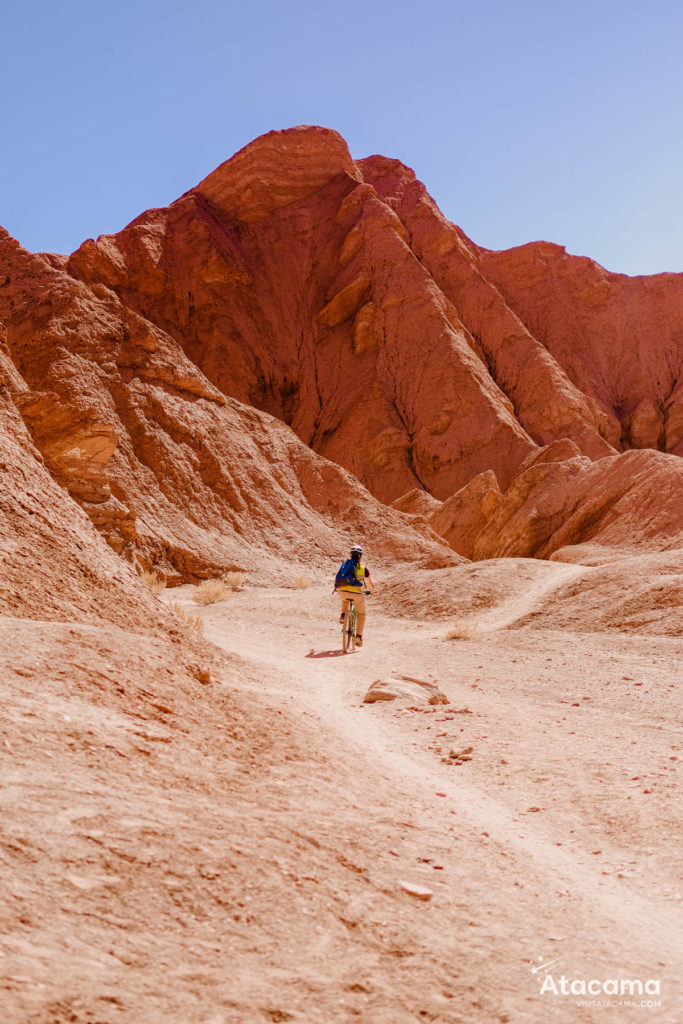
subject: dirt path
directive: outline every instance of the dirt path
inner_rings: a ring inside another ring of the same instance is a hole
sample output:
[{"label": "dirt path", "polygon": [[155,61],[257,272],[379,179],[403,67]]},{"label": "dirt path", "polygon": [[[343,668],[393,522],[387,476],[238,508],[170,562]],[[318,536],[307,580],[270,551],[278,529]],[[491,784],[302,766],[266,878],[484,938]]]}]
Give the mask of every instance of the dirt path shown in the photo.
[{"label": "dirt path", "polygon": [[543,562],[544,573],[535,582],[531,583],[523,596],[515,595],[502,601],[487,612],[480,613],[477,617],[477,627],[480,632],[501,629],[509,625],[538,608],[541,604],[544,598],[566,584],[571,580],[580,578],[591,570],[583,566]]},{"label": "dirt path", "polygon": [[[444,870],[438,874],[437,903],[430,904],[429,942],[435,950],[452,941],[449,932],[462,916],[461,897],[472,916],[485,915],[487,927],[467,953],[480,973],[484,957],[491,973],[490,989],[511,1002],[512,1020],[591,1019],[592,1008],[551,1004],[549,995],[536,996],[539,979],[529,970],[539,956],[558,959],[569,977],[659,978],[668,995],[660,1008],[615,1007],[620,1019],[678,1020],[681,1003],[676,987],[683,941],[679,864],[672,844],[678,825],[673,773],[680,732],[670,726],[671,685],[679,666],[680,643],[588,635],[577,639],[560,634],[504,631],[462,644],[445,642],[443,627],[370,615],[364,650],[339,657],[335,603],[326,601],[323,588],[312,592],[245,592],[230,605],[230,632],[222,627],[228,605],[206,609],[207,636],[218,644],[283,677],[281,693],[303,713],[314,716],[325,739],[326,765],[344,764],[360,790],[371,792],[371,780],[388,782],[394,795],[383,812],[395,821],[417,807],[436,832],[424,840],[427,855],[437,841]],[[418,711],[392,705],[361,705],[362,697],[371,680],[411,675],[437,682],[452,704]],[[506,602],[479,617],[483,633],[526,614],[552,590],[586,570],[557,564],[551,576],[533,585],[523,603]],[[443,764],[441,754],[472,744],[474,761],[458,767]],[[422,882],[437,877],[428,867],[412,877]],[[303,608],[297,628],[292,628],[294,607]]]},{"label": "dirt path", "polygon": [[[680,640],[490,627],[516,618],[507,586],[489,603],[499,566],[484,567],[488,582],[478,638],[448,642],[449,623],[395,618],[371,604],[363,651],[341,656],[337,602],[323,585],[300,591],[247,587],[225,602],[200,609],[189,586],[164,595],[202,617],[206,635],[228,653],[208,686],[201,665],[184,666],[167,644],[118,629],[0,619],[0,681],[8,693],[0,733],[3,781],[0,812],[0,1020],[13,1024],[256,1024],[278,1021],[332,1024],[493,1024],[570,1024],[610,1020],[681,1024],[681,996],[680,759]],[[579,1005],[580,995],[540,993],[543,982],[571,979],[658,981],[656,993],[617,999],[618,1007]],[[369,683],[408,675],[439,685],[449,705],[361,701]],[[515,587],[529,569],[522,612],[548,597],[550,582],[545,569],[513,566]],[[448,754],[469,747],[473,760],[455,765]],[[551,567],[553,586],[569,579],[567,567]],[[428,902],[408,893],[405,886],[430,890]]]}]

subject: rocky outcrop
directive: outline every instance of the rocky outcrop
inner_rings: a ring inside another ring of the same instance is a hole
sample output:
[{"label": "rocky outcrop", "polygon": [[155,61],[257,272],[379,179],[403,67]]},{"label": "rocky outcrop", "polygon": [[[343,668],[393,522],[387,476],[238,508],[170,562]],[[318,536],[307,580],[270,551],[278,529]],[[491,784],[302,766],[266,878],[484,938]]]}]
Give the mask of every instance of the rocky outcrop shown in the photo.
[{"label": "rocky outcrop", "polygon": [[229,211],[241,221],[251,222],[265,219],[279,209],[309,198],[337,179],[347,177],[358,182],[362,180],[343,139],[334,131],[301,127],[283,131],[275,131],[259,138],[245,147],[218,168],[202,182],[197,191],[217,207]]},{"label": "rocky outcrop", "polygon": [[441,503],[430,494],[419,488],[415,488],[391,502],[392,507],[400,511],[415,515],[419,515],[425,517],[434,512],[441,507]]},{"label": "rocky outcrop", "polygon": [[[366,181],[370,181],[383,199],[397,212],[409,235],[411,248],[453,309],[459,323],[519,422],[536,443],[543,445],[559,437],[571,437],[592,459],[610,453],[607,418],[574,384],[546,350],[541,340],[530,332],[482,270],[477,255],[479,251],[456,226],[447,222],[412,171],[399,162],[373,157],[359,163]],[[497,474],[504,484],[509,480]]]},{"label": "rocky outcrop", "polygon": [[0,468],[3,483],[0,498],[0,613],[18,621],[27,619],[77,622],[94,625],[105,621],[117,628],[165,633],[163,609],[137,581],[133,572],[101,539],[88,517],[68,493],[53,477],[35,444],[16,406],[13,395],[21,396],[22,383],[6,351],[0,345],[0,375],[4,382],[0,387]]},{"label": "rocky outcrop", "polygon": [[611,551],[613,556],[626,551],[656,551],[683,547],[683,523],[681,515],[683,490],[683,462],[674,456],[648,451],[629,452],[593,463],[585,457],[534,465],[520,474],[506,491],[496,510],[475,539],[472,550],[473,558],[520,557],[561,558],[564,550],[587,543]]},{"label": "rocky outcrop", "polygon": [[413,530],[409,518],[378,503],[343,469],[323,459],[301,443],[286,425],[259,411],[222,395],[186,357],[174,339],[124,306],[113,291],[103,286],[89,287],[24,250],[6,234],[0,238],[0,256],[10,281],[0,292],[0,314],[7,322],[8,397],[22,416],[47,470],[82,508],[116,551],[142,566],[156,565],[171,579],[195,579],[234,567],[279,573],[282,556],[305,565],[330,566],[352,539],[362,536],[376,561],[425,559],[435,565],[458,561],[432,532]]},{"label": "rocky outcrop", "polygon": [[668,274],[632,278],[609,273],[590,259],[570,256],[561,246],[544,243],[535,243],[498,253],[476,250],[479,265],[517,315],[574,383],[607,416],[609,440],[618,448],[653,448],[678,454],[683,453],[683,383],[683,283],[680,275]]},{"label": "rocky outcrop", "polygon": [[441,705],[450,703],[448,699],[441,691],[436,683],[405,676],[384,680],[375,680],[371,685],[363,698],[364,703],[375,703],[399,699],[417,704]]},{"label": "rocky outcrop", "polygon": [[[452,306],[410,248],[405,227],[393,209],[362,177],[340,137],[319,129],[271,134],[251,145],[167,209],[149,211],[117,235],[87,242],[68,260],[69,273],[91,286],[108,285],[124,305],[175,338],[194,365],[223,393],[284,419],[307,445],[354,473],[379,499],[389,501],[417,486],[445,498],[477,473],[492,466],[503,483],[535,445],[514,416],[510,402],[495,383]],[[240,198],[249,179],[257,192],[277,174],[272,203],[245,210]],[[278,157],[286,143],[288,158],[281,163]],[[320,152],[329,154],[320,172]]]},{"label": "rocky outcrop", "polygon": [[475,477],[427,517],[427,521],[434,531],[445,539],[456,552],[468,558],[472,558],[476,539],[503,501],[496,475],[489,470]]},{"label": "rocky outcrop", "polygon": [[594,462],[581,455],[577,445],[568,440],[554,441],[528,457],[503,495],[493,472],[480,473],[449,499],[427,513],[425,522],[459,554],[471,559],[524,557],[549,558],[593,564],[619,557],[621,552],[665,550],[683,547],[683,463],[673,457],[653,452],[632,452]]},{"label": "rocky outcrop", "polygon": [[[503,494],[492,471],[480,474],[450,498],[426,513],[426,523],[458,553],[470,559],[533,557],[597,564],[620,557],[620,553],[683,548],[683,463],[677,458],[650,451],[624,453],[595,463],[581,455],[573,441],[556,441],[529,456]],[[408,508],[416,506],[416,498],[403,502]]]},{"label": "rocky outcrop", "polygon": [[86,512],[95,526],[117,553],[121,554],[137,540],[136,514],[119,501],[112,491],[108,470],[108,465],[116,447],[117,440],[113,423],[103,423],[95,408],[82,408],[62,403],[56,394],[26,391],[14,396],[14,401],[47,467],[57,482],[61,483]]},{"label": "rocky outcrop", "polygon": [[[389,502],[417,487],[444,501],[482,472],[492,470],[504,490],[536,447],[567,439],[593,461],[628,447],[652,446],[677,453],[681,437],[680,391],[681,337],[676,318],[683,303],[683,286],[677,276],[630,281],[540,244],[498,255],[479,248],[443,217],[411,170],[381,156],[353,162],[342,138],[327,129],[299,128],[258,138],[167,209],[148,211],[122,232],[86,242],[67,263],[70,274],[86,283],[113,288],[123,305],[176,339],[189,359],[220,392],[282,418],[307,445],[349,470],[381,500]],[[658,349],[651,367],[660,384],[646,387],[648,350]],[[621,372],[634,345],[640,353],[637,372]],[[609,327],[618,304],[617,329]],[[586,327],[598,313],[600,326]]]},{"label": "rocky outcrop", "polygon": [[[230,564],[265,564],[282,551],[320,560],[361,530],[387,559],[455,560],[511,553],[541,555],[595,543],[670,544],[676,535],[675,498],[683,433],[683,279],[679,274],[628,280],[543,242],[498,254],[479,248],[443,216],[410,169],[382,156],[354,162],[342,137],[324,128],[300,128],[268,134],[250,144],[166,209],[148,210],[118,234],[87,240],[70,258],[30,255],[4,233],[0,237],[0,319],[7,324],[5,381],[50,472],[87,513],[116,551],[143,564],[158,563],[182,577],[198,577]],[[644,480],[656,478],[666,513],[652,512]],[[633,528],[620,535],[612,520],[623,512]],[[632,447],[641,448],[641,460],[627,457]],[[433,531],[449,541],[451,556]]]},{"label": "rocky outcrop", "polygon": [[71,494],[89,502],[103,502],[112,494],[106,469],[116,446],[116,436],[113,424],[100,422],[96,409],[81,409],[62,403],[55,393],[25,391],[15,397],[15,403],[32,435],[34,442],[45,459],[47,467],[67,488]]}]

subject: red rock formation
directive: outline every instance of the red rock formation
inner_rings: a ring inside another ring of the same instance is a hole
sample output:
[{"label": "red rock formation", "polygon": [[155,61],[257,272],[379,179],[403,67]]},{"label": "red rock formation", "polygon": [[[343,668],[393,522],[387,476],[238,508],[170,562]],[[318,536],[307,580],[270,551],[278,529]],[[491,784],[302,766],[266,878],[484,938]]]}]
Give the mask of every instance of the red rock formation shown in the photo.
[{"label": "red rock formation", "polygon": [[619,557],[620,553],[665,550],[683,547],[683,464],[676,458],[648,451],[626,453],[594,462],[582,456],[574,442],[562,439],[530,454],[503,495],[491,470],[478,475],[443,503],[425,502],[415,490],[394,502],[394,507],[417,514],[459,554],[471,559],[537,557],[594,565]]},{"label": "red rock formation", "polygon": [[425,517],[440,508],[442,503],[440,502],[427,492],[419,488],[415,488],[392,502],[392,507],[400,511],[415,515],[419,515]]},{"label": "red rock formation", "polygon": [[161,628],[163,609],[137,581],[130,567],[120,560],[101,539],[86,516],[65,490],[56,483],[35,446],[12,398],[13,394],[21,396],[24,385],[11,362],[6,347],[0,342],[0,464],[3,484],[0,500],[0,614],[20,619],[46,619],[94,624],[104,621],[121,628],[135,630],[142,620],[150,633]]},{"label": "red rock formation", "polygon": [[[451,305],[461,327],[470,337],[472,345],[520,423],[537,444],[546,444],[560,437],[571,437],[589,457],[597,458],[610,452],[610,446],[605,439],[608,427],[607,421],[596,405],[584,396],[509,307],[495,286],[486,278],[477,261],[477,250],[460,230],[446,220],[411,171],[398,162],[379,157],[373,157],[360,163],[365,179],[370,181],[385,201],[397,212],[409,235],[412,250]],[[498,476],[504,486],[510,479]]]},{"label": "red rock formation", "polygon": [[[452,307],[410,248],[405,228],[393,210],[361,176],[339,135],[319,129],[271,134],[248,147],[166,210],[149,211],[117,235],[85,243],[69,260],[68,271],[85,283],[113,288],[124,304],[175,337],[189,357],[222,392],[283,418],[307,445],[349,469],[382,500],[390,500],[418,485],[444,498],[481,470],[492,467],[504,484],[533,447]],[[250,188],[259,196],[264,189],[274,197],[271,202],[236,200]]]},{"label": "red rock formation", "polygon": [[[671,541],[675,527],[680,465],[649,451],[639,460],[614,457],[621,448],[649,446],[679,453],[683,431],[683,279],[679,274],[628,280],[542,242],[500,254],[480,249],[444,218],[410,169],[380,156],[354,163],[341,136],[322,128],[299,128],[258,138],[168,208],[148,211],[119,233],[87,241],[70,258],[29,255],[7,236],[1,238],[0,320],[7,321],[15,401],[51,473],[83,507],[116,552],[172,566],[181,575],[200,576],[228,563],[265,562],[275,552],[322,559],[338,545],[339,531],[373,537],[387,557],[442,558],[424,517],[463,555],[482,557],[503,552],[540,555],[607,536],[606,543]],[[667,497],[663,516],[645,511],[648,472]],[[625,510],[630,530],[614,532],[611,507]],[[365,494],[362,485],[413,519],[384,509]],[[636,523],[635,495],[645,518]]]},{"label": "red rock formation", "polygon": [[105,286],[90,288],[24,250],[6,234],[0,238],[0,257],[10,279],[0,293],[0,315],[6,319],[12,363],[8,390],[51,474],[85,510],[115,550],[145,565],[154,563],[183,578],[206,576],[228,567],[275,568],[283,556],[296,565],[327,565],[352,538],[363,537],[377,560],[457,561],[428,530],[414,531],[408,518],[379,504],[349,474],[306,448],[285,424],[220,394],[187,359],[171,337],[130,310]]},{"label": "red rock formation", "polygon": [[590,259],[569,256],[562,247],[545,243],[535,243],[500,253],[477,249],[479,265],[518,316],[584,394],[592,398],[609,419],[609,440],[618,448],[653,448],[683,455],[683,283],[680,275],[668,274],[632,278],[609,273]]},{"label": "red rock formation", "polygon": [[592,462],[583,456],[559,462],[540,462],[523,471],[513,482],[473,543],[472,554],[476,559],[515,556],[563,558],[563,549],[571,549],[574,545],[590,543],[612,551],[614,556],[620,552],[668,550],[683,547],[683,462],[675,457],[650,451],[634,451]]},{"label": "red rock formation", "polygon": [[468,558],[472,558],[476,539],[502,503],[502,497],[495,474],[490,469],[478,475],[428,516],[427,521],[437,534],[444,537],[454,550]]},{"label": "red rock formation", "polygon": [[412,247],[444,293],[453,302],[464,325],[476,339],[493,376],[512,401],[519,420],[538,444],[568,436],[592,459],[608,453],[607,444],[618,450],[647,447],[680,454],[683,434],[683,275],[670,274],[633,278],[607,272],[591,260],[570,256],[559,246],[539,242],[502,252],[490,252],[475,245],[455,226],[445,220],[412,172],[397,162],[374,157],[359,163],[366,181],[371,181],[396,211],[409,232]]}]

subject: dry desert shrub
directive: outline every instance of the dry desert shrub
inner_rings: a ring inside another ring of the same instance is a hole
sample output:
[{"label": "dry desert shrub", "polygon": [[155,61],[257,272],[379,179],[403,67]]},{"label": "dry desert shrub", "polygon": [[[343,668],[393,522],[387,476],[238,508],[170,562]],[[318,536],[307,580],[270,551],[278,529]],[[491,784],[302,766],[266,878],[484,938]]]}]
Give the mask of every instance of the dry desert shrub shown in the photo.
[{"label": "dry desert shrub", "polygon": [[312,581],[310,577],[306,576],[299,576],[295,581],[295,588],[301,590],[308,589],[312,585]]},{"label": "dry desert shrub", "polygon": [[476,639],[478,635],[476,630],[461,619],[456,619],[452,627],[446,635],[445,639],[450,641],[455,640],[471,640]]},{"label": "dry desert shrub", "polygon": [[207,605],[226,600],[231,595],[231,588],[222,580],[215,579],[202,582],[196,589],[192,598],[195,603],[202,605]]},{"label": "dry desert shrub", "polygon": [[145,569],[141,574],[141,579],[153,594],[158,595],[166,588],[166,579],[159,574]]},{"label": "dry desert shrub", "polygon": [[225,573],[222,578],[222,582],[233,591],[237,590],[242,586],[244,578],[242,573],[235,571]]},{"label": "dry desert shrub", "polygon": [[169,609],[179,618],[183,620],[188,625],[199,633],[203,633],[204,629],[204,624],[200,616],[194,615],[177,603],[171,601],[168,605]]}]

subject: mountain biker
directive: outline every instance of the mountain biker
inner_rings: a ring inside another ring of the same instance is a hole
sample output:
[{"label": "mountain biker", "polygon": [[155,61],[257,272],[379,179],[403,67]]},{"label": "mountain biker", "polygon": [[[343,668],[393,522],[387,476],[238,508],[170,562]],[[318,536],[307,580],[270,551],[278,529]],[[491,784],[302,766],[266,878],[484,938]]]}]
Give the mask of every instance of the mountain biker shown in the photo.
[{"label": "mountain biker", "polygon": [[343,562],[336,576],[335,583],[335,589],[339,594],[342,600],[340,620],[343,624],[348,607],[352,595],[357,612],[357,623],[356,646],[362,648],[363,640],[363,630],[366,616],[365,601],[365,587],[367,582],[370,592],[375,593],[375,587],[368,569],[362,561],[363,547],[355,544],[351,549],[350,558]]}]

